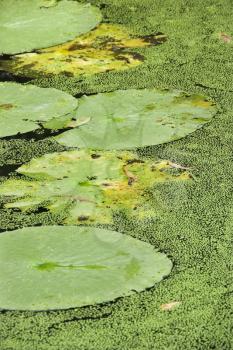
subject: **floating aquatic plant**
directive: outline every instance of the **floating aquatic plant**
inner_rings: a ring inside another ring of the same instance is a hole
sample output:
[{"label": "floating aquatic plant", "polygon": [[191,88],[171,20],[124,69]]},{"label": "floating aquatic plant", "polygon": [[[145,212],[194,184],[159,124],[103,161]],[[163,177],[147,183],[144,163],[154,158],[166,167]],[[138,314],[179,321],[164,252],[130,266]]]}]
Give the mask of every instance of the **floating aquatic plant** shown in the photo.
[{"label": "floating aquatic plant", "polygon": [[155,162],[141,159],[131,152],[99,152],[87,150],[80,150],[49,154],[33,160],[27,164],[20,167],[17,171],[20,174],[26,175],[29,179],[9,179],[0,185],[0,195],[6,199],[5,208],[17,208],[25,212],[35,210],[39,207],[47,208],[51,213],[65,214],[64,224],[108,223],[112,222],[114,212],[122,210],[139,219],[156,215],[156,208],[151,208],[145,190],[150,187],[162,182],[173,181],[182,181],[190,179],[190,175],[187,170],[181,170],[179,175],[169,174],[168,170],[173,168],[173,164],[168,161]]},{"label": "floating aquatic plant", "polygon": [[211,120],[216,111],[215,106],[203,96],[195,95],[190,95],[180,91],[174,90],[143,89],[139,90],[132,89],[130,90],[121,90],[108,93],[101,93],[89,96],[84,96],[79,99],[79,105],[74,119],[87,121],[81,126],[65,132],[57,136],[56,140],[60,143],[67,146],[83,148],[100,149],[127,149],[170,142],[181,138],[191,133]]},{"label": "floating aquatic plant", "polygon": [[137,37],[130,35],[126,28],[120,25],[108,24],[103,23],[93,30],[86,34],[77,37],[73,40],[58,46],[51,47],[31,53],[22,54],[10,57],[8,60],[5,59],[0,62],[2,69],[9,71],[16,75],[20,75],[30,77],[37,77],[45,75],[51,75],[64,74],[70,76],[76,76],[82,74],[92,74],[102,72],[117,70],[122,70],[137,66],[143,62],[144,56],[131,51],[132,48],[141,48],[161,44],[166,40],[166,36],[160,33],[142,37]]},{"label": "floating aquatic plant", "polygon": [[25,52],[30,52],[34,50],[59,44],[75,38],[76,36],[87,32],[94,28],[102,19],[101,14],[99,9],[89,4],[81,4],[76,1],[66,0],[57,1],[37,0],[1,0],[0,23],[0,31],[1,35],[0,46],[0,54],[13,54]]},{"label": "floating aquatic plant", "polygon": [[15,83],[5,82],[7,83],[0,83],[0,137],[3,137],[20,133],[25,133],[39,128],[42,126],[46,127],[46,123],[54,119],[53,124],[54,128],[59,128],[59,122],[62,126],[64,123],[69,124],[78,105],[78,100],[66,93],[52,88],[41,88],[31,85],[23,85]]},{"label": "floating aquatic plant", "polygon": [[0,234],[0,262],[1,266],[0,273],[0,307],[5,309],[24,310],[35,310],[64,309],[105,302],[123,296],[132,294],[153,286],[171,272],[172,262],[163,254],[156,251],[152,245],[138,240],[126,235],[112,231],[90,227],[60,226],[46,226],[42,227],[30,227]]},{"label": "floating aquatic plant", "polygon": [[199,128],[212,119],[216,109],[212,102],[206,100],[203,96],[186,94],[180,91],[172,91],[152,89],[134,90],[121,90],[109,93],[102,93],[77,99],[66,93],[52,88],[41,88],[31,85],[23,85],[9,82],[0,84],[0,137],[31,131],[42,127],[55,130],[64,128],[69,129],[54,138],[60,143],[67,146],[94,149],[127,149],[163,143],[173,141],[185,136]]}]

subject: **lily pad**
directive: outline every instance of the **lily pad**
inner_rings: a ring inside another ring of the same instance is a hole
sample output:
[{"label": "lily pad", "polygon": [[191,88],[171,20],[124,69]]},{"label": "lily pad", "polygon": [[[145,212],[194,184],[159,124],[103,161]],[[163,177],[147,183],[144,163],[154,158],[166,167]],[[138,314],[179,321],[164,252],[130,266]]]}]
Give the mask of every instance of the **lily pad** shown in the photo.
[{"label": "lily pad", "polygon": [[64,74],[70,76],[76,76],[86,74],[93,74],[102,72],[128,69],[140,65],[144,60],[144,56],[140,54],[131,51],[131,49],[148,47],[161,44],[166,41],[166,36],[161,33],[142,37],[131,36],[126,27],[119,25],[103,23],[93,30],[86,34],[77,37],[73,40],[58,46],[51,47],[37,51],[32,53],[20,54],[1,61],[1,68],[14,74],[33,78],[48,75]]},{"label": "lily pad", "polygon": [[190,175],[187,170],[180,170],[179,175],[171,174],[167,171],[173,168],[173,163],[166,161],[155,162],[138,158],[133,152],[98,152],[84,150],[48,154],[33,160],[27,164],[20,167],[16,172],[26,175],[30,179],[9,179],[0,185],[0,195],[5,198],[5,208],[17,208],[25,212],[35,210],[39,207],[45,208],[51,212],[64,216],[64,224],[70,224],[111,223],[115,212],[121,210],[139,219],[156,215],[156,208],[152,208],[145,190],[150,187],[162,182],[173,181],[184,181],[190,179]]},{"label": "lily pad", "polygon": [[30,227],[0,234],[0,307],[4,309],[27,310],[66,309],[110,301],[120,297],[143,291],[147,288],[152,287],[171,271],[172,263],[165,255],[155,250],[153,246],[126,235],[116,232],[92,227],[58,226],[46,226],[42,227]]},{"label": "lily pad", "polygon": [[137,90],[133,89],[131,90],[121,90],[108,93],[100,93],[96,95],[88,96],[83,96],[79,101],[77,113],[75,118],[85,118],[91,120],[84,125],[65,132],[56,137],[57,141],[64,145],[73,147],[97,149],[128,149],[170,142],[181,138],[193,132],[211,120],[216,111],[216,109],[212,102],[207,101],[205,97],[197,95],[190,95],[180,91],[175,90],[171,91],[165,90],[149,89]]},{"label": "lily pad", "polygon": [[32,51],[38,49],[55,45],[74,39],[76,36],[88,32],[101,22],[101,14],[99,9],[89,4],[81,4],[76,1],[66,0],[58,1],[32,0],[1,0],[0,25],[1,40],[0,41],[0,54],[13,54]]},{"label": "lily pad", "polygon": [[43,125],[45,127],[47,122],[54,119],[53,125],[57,128],[60,126],[58,124],[60,120],[62,125],[71,120],[78,106],[78,101],[70,95],[61,91],[51,88],[41,88],[31,85],[23,85],[15,83],[0,83],[0,137],[3,137],[20,133],[25,133],[39,128]]}]

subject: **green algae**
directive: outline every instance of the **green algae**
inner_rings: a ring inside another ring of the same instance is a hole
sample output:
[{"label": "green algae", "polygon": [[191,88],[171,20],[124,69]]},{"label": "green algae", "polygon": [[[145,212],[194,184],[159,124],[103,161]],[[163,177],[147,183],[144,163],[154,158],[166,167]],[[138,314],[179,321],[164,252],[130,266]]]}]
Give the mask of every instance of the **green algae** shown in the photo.
[{"label": "green algae", "polygon": [[[39,344],[39,350],[67,350],[79,348],[79,350],[107,350],[130,349],[141,350],[155,349],[178,350],[183,349],[192,350],[215,349],[228,350],[232,349],[232,337],[231,333],[232,321],[232,293],[229,287],[231,281],[229,258],[231,251],[231,236],[233,228],[232,211],[232,180],[233,174],[231,145],[233,141],[232,102],[232,82],[233,77],[232,44],[227,45],[217,38],[216,33],[221,32],[232,34],[232,3],[227,0],[185,2],[167,0],[159,3],[152,0],[144,2],[137,0],[92,0],[93,5],[101,5],[105,20],[119,22],[130,27],[137,34],[143,35],[160,30],[169,36],[168,44],[155,48],[152,53],[147,49],[135,50],[147,55],[147,64],[127,72],[102,74],[91,78],[73,79],[56,78],[36,81],[38,85],[56,87],[73,94],[102,92],[125,88],[146,87],[176,88],[196,93],[204,93],[215,99],[220,107],[220,113],[211,124],[185,139],[170,144],[146,148],[140,151],[140,156],[152,158],[171,159],[177,163],[192,167],[192,172],[197,181],[177,185],[173,182],[163,187],[162,196],[158,188],[150,191],[150,202],[161,208],[156,218],[152,220],[145,220],[144,225],[121,214],[115,217],[115,228],[156,245],[161,250],[166,251],[175,263],[173,273],[155,289],[146,292],[142,295],[135,295],[112,304],[73,310],[47,313],[11,312],[1,313],[0,326],[2,349],[30,350]],[[47,141],[32,141],[18,140],[0,142],[1,150],[1,162],[11,164],[29,161],[33,157],[49,152],[61,150],[60,146]],[[7,212],[3,210],[0,217],[1,227],[10,229],[37,224],[57,224],[61,218],[53,218],[45,212],[30,215],[25,219],[20,212]],[[172,301],[181,301],[180,307],[169,312],[161,311],[160,305]],[[16,146],[20,151],[16,153]]]}]

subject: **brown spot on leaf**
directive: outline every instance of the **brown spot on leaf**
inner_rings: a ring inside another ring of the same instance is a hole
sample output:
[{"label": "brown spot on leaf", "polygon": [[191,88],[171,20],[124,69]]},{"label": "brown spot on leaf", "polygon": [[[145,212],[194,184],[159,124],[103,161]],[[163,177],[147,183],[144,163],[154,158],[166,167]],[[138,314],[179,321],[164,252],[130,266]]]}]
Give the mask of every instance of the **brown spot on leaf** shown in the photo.
[{"label": "brown spot on leaf", "polygon": [[34,67],[36,65],[33,63],[29,63],[31,64],[26,64],[24,65],[24,69],[29,69]]},{"label": "brown spot on leaf", "polygon": [[118,60],[120,60],[124,61],[129,64],[130,64],[130,59],[128,57],[117,53],[118,54],[114,54]]},{"label": "brown spot on leaf", "polygon": [[78,218],[78,221],[86,221],[90,218],[87,216],[81,215],[83,216],[79,216]]},{"label": "brown spot on leaf", "polygon": [[101,157],[101,156],[97,154],[93,154],[91,155],[92,159],[97,159]]},{"label": "brown spot on leaf", "polygon": [[92,181],[97,179],[97,176],[87,176],[88,180]]},{"label": "brown spot on leaf", "polygon": [[167,39],[166,35],[163,35],[165,34],[159,32],[154,35],[149,35],[141,37],[141,39],[145,42],[149,43],[153,45],[158,45],[164,43]]},{"label": "brown spot on leaf", "polygon": [[107,187],[111,186],[111,184],[109,183],[102,183],[102,186]]},{"label": "brown spot on leaf", "polygon": [[132,55],[133,59],[143,62],[145,59],[146,58],[142,55],[136,52],[131,52],[130,54]]},{"label": "brown spot on leaf", "polygon": [[[146,162],[140,159],[138,159],[134,158],[136,159],[131,159],[127,160],[127,164],[141,163],[142,164]],[[119,156],[118,158],[120,159]]]},{"label": "brown spot on leaf", "polygon": [[68,47],[68,51],[73,51],[83,49],[87,48],[86,47],[86,45],[83,45],[75,42],[75,43]]},{"label": "brown spot on leaf", "polygon": [[9,103],[7,104],[2,104],[0,105],[0,109],[8,110],[14,107],[14,105]]},{"label": "brown spot on leaf", "polygon": [[125,174],[128,179],[128,185],[130,186],[135,182],[137,181],[137,176],[136,176],[131,172],[127,169],[127,165],[126,164],[123,168],[123,170]]}]

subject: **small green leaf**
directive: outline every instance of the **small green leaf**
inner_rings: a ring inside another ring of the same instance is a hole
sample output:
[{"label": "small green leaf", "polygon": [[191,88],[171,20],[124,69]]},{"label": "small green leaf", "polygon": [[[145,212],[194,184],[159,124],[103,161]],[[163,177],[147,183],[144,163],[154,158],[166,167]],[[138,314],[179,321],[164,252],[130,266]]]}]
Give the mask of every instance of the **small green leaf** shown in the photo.
[{"label": "small green leaf", "polygon": [[0,31],[1,35],[0,46],[0,54],[13,54],[25,52],[30,52],[34,50],[60,44],[73,39],[78,35],[88,32],[100,22],[102,17],[99,9],[89,4],[81,4],[76,1],[66,0],[57,1],[49,0],[1,0],[0,23]]},{"label": "small green leaf", "polygon": [[173,91],[150,89],[142,90],[121,90],[109,93],[102,93],[90,96],[83,96],[79,101],[79,105],[75,118],[89,118],[91,122],[63,133],[55,138],[60,143],[67,146],[83,148],[100,149],[128,149],[170,142],[181,138],[191,133],[211,120],[216,111],[215,105],[202,96],[186,94],[180,91]]},{"label": "small green leaf", "polygon": [[70,122],[75,112],[78,105],[78,100],[66,93],[52,88],[42,88],[32,85],[23,85],[15,83],[5,82],[7,83],[0,83],[0,137],[3,137],[20,133],[25,133],[39,128],[42,126],[58,129],[68,122]]},{"label": "small green leaf", "polygon": [[58,226],[45,226],[41,227],[30,227],[0,234],[0,308],[15,310],[37,310],[64,309],[111,301],[119,297],[129,295],[135,292],[141,292],[147,288],[152,287],[171,271],[172,263],[164,254],[156,251],[152,245],[123,234],[116,232],[92,227]]}]

